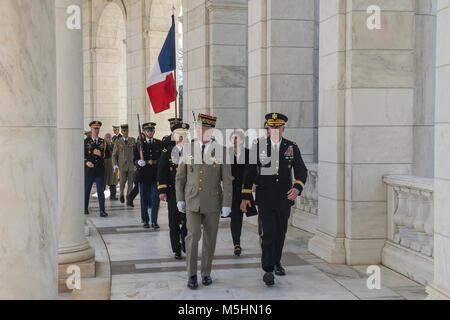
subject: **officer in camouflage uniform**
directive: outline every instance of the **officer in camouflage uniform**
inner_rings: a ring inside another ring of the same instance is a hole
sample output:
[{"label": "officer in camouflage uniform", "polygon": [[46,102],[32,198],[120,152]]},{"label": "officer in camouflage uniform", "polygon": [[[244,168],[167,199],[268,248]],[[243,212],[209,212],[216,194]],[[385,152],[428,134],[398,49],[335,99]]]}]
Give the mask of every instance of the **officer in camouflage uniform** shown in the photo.
[{"label": "officer in camouflage uniform", "polygon": [[[271,113],[266,116],[269,133],[268,137],[262,137],[255,141],[251,152],[256,152],[257,158],[257,164],[248,165],[245,170],[242,196],[241,211],[246,212],[251,205],[249,201],[252,193],[252,185],[256,183],[256,205],[258,206],[260,222],[262,229],[262,268],[266,272],[262,280],[269,286],[274,285],[274,270],[276,275],[285,276],[285,270],[281,264],[281,259],[291,208],[295,204],[295,200],[301,193],[305,185],[307,177],[307,169],[304,163],[299,149],[296,143],[282,137],[286,123],[288,119],[285,115],[278,113]],[[296,181],[292,182],[292,170]]]}]

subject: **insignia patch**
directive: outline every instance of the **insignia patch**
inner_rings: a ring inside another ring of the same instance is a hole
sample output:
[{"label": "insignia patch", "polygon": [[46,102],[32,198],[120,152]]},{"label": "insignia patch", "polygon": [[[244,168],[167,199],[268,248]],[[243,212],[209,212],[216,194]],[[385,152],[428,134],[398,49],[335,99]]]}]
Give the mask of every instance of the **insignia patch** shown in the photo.
[{"label": "insignia patch", "polygon": [[284,155],[286,159],[287,158],[292,158],[294,153],[293,148],[293,146],[289,146],[289,147],[286,151]]},{"label": "insignia patch", "polygon": [[274,113],[273,112],[272,119],[276,120],[277,119],[277,115],[278,114]]},{"label": "insignia patch", "polygon": [[164,154],[165,153],[169,151],[166,149],[163,150]]}]

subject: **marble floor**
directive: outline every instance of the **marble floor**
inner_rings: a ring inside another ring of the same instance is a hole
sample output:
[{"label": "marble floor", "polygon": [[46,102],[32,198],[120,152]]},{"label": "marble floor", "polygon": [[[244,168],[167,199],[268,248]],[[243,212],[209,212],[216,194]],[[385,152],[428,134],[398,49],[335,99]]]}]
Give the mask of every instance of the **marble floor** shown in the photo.
[{"label": "marble floor", "polygon": [[198,290],[192,291],[186,287],[187,279],[185,268],[185,260],[175,260],[170,247],[166,204],[162,202],[159,214],[159,224],[162,228],[157,231],[143,229],[140,220],[139,199],[135,200],[135,208],[129,208],[117,201],[105,200],[109,218],[99,218],[97,198],[92,197],[89,220],[97,229],[106,244],[111,266],[111,300],[138,299],[161,300],[163,299],[216,300],[235,299],[239,300],[258,299],[262,300],[275,299],[327,299],[346,300],[369,299],[409,299],[420,300],[427,297],[423,286],[381,265],[381,289],[368,290],[366,283],[367,279],[366,266],[331,265],[308,252],[307,243],[313,234],[294,228],[289,228],[282,262],[286,267],[287,273],[286,277],[276,277],[276,286],[267,288],[262,281],[263,272],[260,268],[260,252],[259,239],[254,218],[245,218],[241,241],[243,251],[240,257],[234,257],[228,219],[221,219],[217,242],[216,257],[213,263],[212,277],[214,282],[212,286],[205,287],[200,284]]}]

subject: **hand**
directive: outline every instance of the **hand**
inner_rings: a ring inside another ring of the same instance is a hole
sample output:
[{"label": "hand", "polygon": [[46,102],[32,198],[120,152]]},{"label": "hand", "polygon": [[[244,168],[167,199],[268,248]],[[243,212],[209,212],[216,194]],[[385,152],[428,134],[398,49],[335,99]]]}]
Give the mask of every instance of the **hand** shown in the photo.
[{"label": "hand", "polygon": [[113,168],[115,173],[116,171],[117,173],[117,171],[119,168],[116,164]]},{"label": "hand", "polygon": [[185,210],[186,212],[185,207],[185,202],[183,201],[178,201],[177,203],[177,207],[180,212],[185,213],[186,213]]},{"label": "hand", "polygon": [[252,186],[252,192],[256,192],[256,186],[254,183]]},{"label": "hand", "polygon": [[299,190],[297,188],[293,188],[289,190],[287,194],[289,200],[294,201],[295,201],[299,194]]},{"label": "hand", "polygon": [[89,168],[93,168],[94,166],[95,165],[91,162],[89,160],[86,164]]},{"label": "hand", "polygon": [[93,154],[99,156],[101,156],[102,155],[100,150],[98,149],[94,149]]},{"label": "hand", "polygon": [[232,181],[236,180],[235,179],[234,175],[233,177],[232,175]]},{"label": "hand", "polygon": [[145,167],[146,163],[144,160],[140,160],[139,159],[138,164],[140,167]]},{"label": "hand", "polygon": [[167,199],[167,194],[160,194],[159,197],[161,201],[165,201],[166,203]]},{"label": "hand", "polygon": [[252,207],[250,200],[242,200],[240,207],[240,210],[245,213],[247,213],[247,206]]},{"label": "hand", "polygon": [[222,215],[220,215],[224,218],[228,217],[231,213],[231,207],[223,207],[222,210]]}]

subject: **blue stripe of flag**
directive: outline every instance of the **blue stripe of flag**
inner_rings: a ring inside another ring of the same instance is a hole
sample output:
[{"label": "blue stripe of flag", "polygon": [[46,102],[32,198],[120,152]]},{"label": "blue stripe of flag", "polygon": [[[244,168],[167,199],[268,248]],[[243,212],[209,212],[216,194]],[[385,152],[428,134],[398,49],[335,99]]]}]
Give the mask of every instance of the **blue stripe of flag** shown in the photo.
[{"label": "blue stripe of flag", "polygon": [[176,51],[175,42],[175,26],[174,15],[172,15],[172,26],[165,41],[164,45],[161,51],[158,59],[160,67],[162,73],[174,71],[176,66],[176,58],[175,49]]}]

